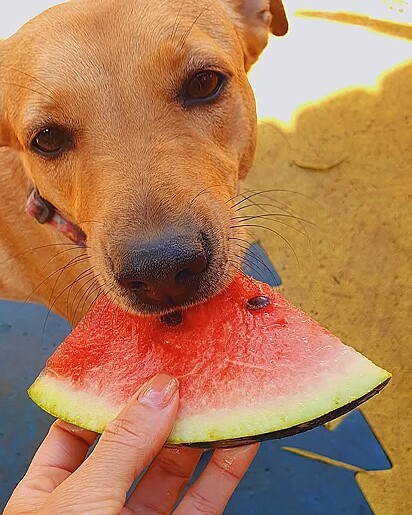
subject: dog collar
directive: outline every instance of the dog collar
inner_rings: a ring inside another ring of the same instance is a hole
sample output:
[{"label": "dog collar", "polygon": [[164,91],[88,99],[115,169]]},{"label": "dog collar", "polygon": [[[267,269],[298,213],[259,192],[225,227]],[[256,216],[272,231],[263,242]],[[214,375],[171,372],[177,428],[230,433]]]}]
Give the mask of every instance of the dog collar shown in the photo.
[{"label": "dog collar", "polygon": [[35,219],[41,224],[48,224],[54,227],[66,237],[68,238],[76,244],[82,247],[86,247],[86,234],[75,224],[66,218],[49,202],[40,196],[39,192],[35,188],[29,194],[26,205],[26,213],[30,216]]}]

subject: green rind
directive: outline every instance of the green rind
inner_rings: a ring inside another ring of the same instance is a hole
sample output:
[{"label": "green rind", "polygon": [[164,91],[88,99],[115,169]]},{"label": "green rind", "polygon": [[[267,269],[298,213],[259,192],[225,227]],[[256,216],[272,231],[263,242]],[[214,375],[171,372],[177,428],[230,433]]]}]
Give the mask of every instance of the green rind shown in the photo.
[{"label": "green rind", "polygon": [[69,383],[51,376],[46,372],[42,372],[28,390],[28,395],[38,406],[51,415],[82,428],[99,433],[103,432],[106,425],[120,413],[122,407],[111,405],[102,397],[98,395],[94,395],[72,388]]},{"label": "green rind", "polygon": [[[272,405],[253,407],[237,406],[238,412],[227,414],[218,411],[214,413],[213,410],[201,415],[195,415],[177,420],[169,439],[174,443],[209,442],[272,433],[278,431],[283,431],[315,420],[354,402],[373,391],[390,377],[389,373],[378,367],[361,355],[357,353],[356,360],[348,371],[340,377],[314,378],[305,391],[283,398],[274,398]],[[317,381],[316,385],[312,384]]]},{"label": "green rind", "polygon": [[[364,402],[380,391],[388,382],[391,376],[388,372],[374,365],[365,358],[352,369],[351,374],[342,378],[339,384],[333,383],[334,391],[343,392],[338,395],[330,391],[307,394],[306,398],[293,399],[289,398],[286,406],[268,409],[261,406],[255,410],[238,407],[237,412],[225,413],[211,411],[203,415],[196,415],[178,420],[168,440],[168,445],[186,445],[205,448],[210,447],[229,447],[252,441],[283,437],[302,432],[340,416]],[[44,410],[54,416],[89,430],[101,433],[109,422],[118,415],[122,407],[111,405],[102,399],[98,392],[94,395],[76,390],[68,383],[43,372],[28,391],[30,398]],[[352,384],[356,379],[357,385]]]},{"label": "green rind", "polygon": [[344,415],[356,408],[380,392],[388,383],[391,377],[389,377],[383,382],[375,387],[376,388],[362,397],[354,401],[315,419],[297,425],[292,427],[258,435],[251,437],[242,437],[225,440],[221,440],[210,442],[182,443],[183,444],[171,443],[168,446],[182,446],[207,449],[210,448],[227,448],[250,444],[267,440],[284,438],[304,432],[331,421]]}]

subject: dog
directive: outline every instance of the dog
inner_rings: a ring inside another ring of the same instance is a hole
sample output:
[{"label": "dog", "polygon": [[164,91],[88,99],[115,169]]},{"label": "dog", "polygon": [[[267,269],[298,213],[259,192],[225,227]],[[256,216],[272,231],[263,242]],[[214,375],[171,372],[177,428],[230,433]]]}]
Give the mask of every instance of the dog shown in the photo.
[{"label": "dog", "polygon": [[254,96],[246,75],[265,47],[270,33],[280,36],[287,32],[288,22],[281,0],[72,0],[49,9],[27,23],[14,36],[0,42],[0,296],[11,300],[42,302],[74,324],[100,295],[107,295],[124,308],[144,315],[172,313],[212,296],[229,283],[239,269],[242,250],[238,243],[242,233],[234,215],[239,183],[251,168],[255,152],[257,124]]}]

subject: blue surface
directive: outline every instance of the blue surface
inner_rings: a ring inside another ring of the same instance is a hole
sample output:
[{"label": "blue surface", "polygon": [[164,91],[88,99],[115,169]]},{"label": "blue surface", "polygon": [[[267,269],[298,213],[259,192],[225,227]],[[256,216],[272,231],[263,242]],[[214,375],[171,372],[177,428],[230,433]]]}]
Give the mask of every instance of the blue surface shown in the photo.
[{"label": "blue surface", "polygon": [[[373,514],[356,482],[354,472],[338,466],[333,466],[286,451],[281,447],[291,447],[307,450],[314,450],[319,454],[336,459],[344,457],[343,461],[361,466],[367,470],[378,470],[390,468],[390,463],[360,411],[355,411],[350,414],[335,431],[329,431],[323,426],[302,434],[280,440],[263,443],[255,460],[225,511],[226,515],[285,514],[301,515],[308,514]],[[203,457],[203,468],[210,455]]]},{"label": "blue surface", "polygon": [[[372,513],[355,480],[355,473],[340,466],[334,466],[285,451],[281,447],[289,447],[307,450],[367,470],[382,470],[390,468],[391,464],[362,414],[355,410],[333,431],[320,427],[302,434],[276,441],[266,442],[262,445],[257,457],[229,504],[225,513],[229,515],[314,514],[343,514],[360,515]],[[70,330],[68,323],[53,315],[44,323],[48,312],[45,308],[35,305],[0,302],[0,511],[3,508],[14,487],[23,475],[36,449],[46,433],[52,418],[43,412],[28,399],[26,389],[43,367],[47,358]],[[249,256],[255,256],[257,267],[253,274],[260,280],[264,270],[269,273],[264,277],[267,282],[277,285],[276,280],[277,273],[261,247],[254,246]],[[202,459],[197,474],[201,471],[210,455],[206,454]]]},{"label": "blue surface", "polygon": [[47,358],[68,332],[69,328],[67,323],[55,316],[50,316],[44,331],[43,327],[47,312],[45,308],[35,305],[0,302],[0,465],[0,512],[12,490],[25,471],[34,453],[53,419],[32,403],[26,394],[26,390],[43,367]]},{"label": "blue surface", "polygon": [[271,262],[268,256],[262,247],[257,243],[251,245],[245,255],[243,267],[244,272],[260,281],[268,284],[273,287],[279,287],[282,283],[281,278]]}]

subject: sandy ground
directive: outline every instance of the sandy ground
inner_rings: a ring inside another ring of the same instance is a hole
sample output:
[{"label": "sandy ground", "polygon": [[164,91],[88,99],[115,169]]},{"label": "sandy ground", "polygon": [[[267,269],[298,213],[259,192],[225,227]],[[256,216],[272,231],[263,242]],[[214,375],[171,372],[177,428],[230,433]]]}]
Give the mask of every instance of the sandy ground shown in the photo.
[{"label": "sandy ground", "polygon": [[[291,29],[287,37],[273,41],[252,74],[261,119],[258,153],[254,169],[245,185],[250,190],[285,190],[252,197],[259,207],[251,207],[248,212],[264,216],[253,221],[271,229],[251,228],[252,234],[261,241],[279,270],[284,282],[283,291],[289,299],[305,309],[342,339],[394,374],[392,383],[383,393],[366,405],[363,411],[393,464],[392,470],[357,474],[357,480],[375,513],[386,514],[412,513],[410,439],[412,434],[411,375],[411,335],[412,191],[412,12],[406,2],[362,2],[362,11],[355,15],[339,12],[354,6],[357,2],[295,1],[285,2],[290,15]],[[278,231],[292,248],[270,230]],[[304,8],[308,11],[305,16],[295,12]],[[276,217],[267,217],[267,213],[277,213]]]}]

